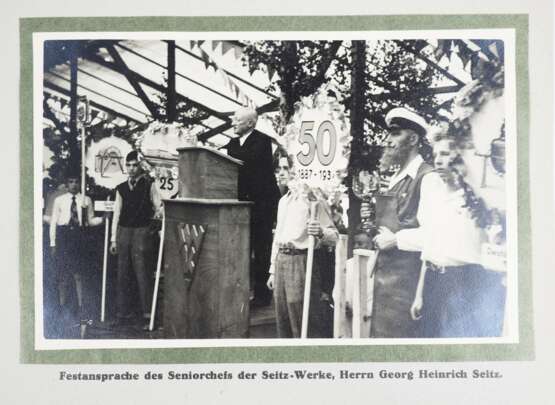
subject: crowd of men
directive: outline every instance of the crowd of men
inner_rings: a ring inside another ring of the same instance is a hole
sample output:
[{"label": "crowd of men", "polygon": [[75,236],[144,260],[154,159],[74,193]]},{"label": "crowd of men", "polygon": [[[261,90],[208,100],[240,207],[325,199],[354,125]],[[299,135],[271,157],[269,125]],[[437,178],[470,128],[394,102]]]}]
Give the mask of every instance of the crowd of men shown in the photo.
[{"label": "crowd of men", "polygon": [[[387,190],[376,195],[375,220],[378,231],[371,242],[379,252],[374,273],[373,303],[370,336],[377,338],[501,336],[505,290],[498,272],[489,271],[480,265],[480,251],[484,231],[477,223],[475,214],[466,207],[461,179],[452,168],[458,163],[456,149],[447,134],[435,142],[433,151],[428,141],[426,120],[405,108],[393,108],[385,118],[389,133],[383,142],[384,152],[379,165],[383,168],[399,167],[388,182]],[[312,274],[308,337],[332,337],[332,319],[330,309],[333,305],[334,248],[340,232],[346,231],[335,207],[331,207],[323,196],[294,179],[293,160],[285,153],[273,155],[271,138],[255,130],[258,116],[254,110],[242,109],[233,116],[235,136],[226,147],[228,154],[244,162],[239,171],[238,198],[252,201],[250,259],[251,305],[256,308],[274,304],[278,338],[299,338],[301,334],[307,256],[310,236],[315,239],[315,262]],[[147,261],[152,245],[149,238],[152,219],[160,216],[162,208],[160,196],[151,179],[141,171],[138,153],[132,151],[126,158],[128,179],[117,187],[110,251],[117,256],[117,291],[115,324],[123,324],[139,310],[142,324],[148,323],[152,286]],[[75,283],[78,309],[82,309],[81,262],[86,245],[83,240],[84,226],[98,226],[103,220],[94,216],[91,200],[80,195],[78,178],[71,175],[67,177],[67,191],[55,197],[50,223],[50,243],[58,274],[58,302],[63,308],[70,283]],[[138,301],[129,301],[131,284],[138,286]],[[361,216],[367,219],[371,214],[370,207],[363,202]]]}]

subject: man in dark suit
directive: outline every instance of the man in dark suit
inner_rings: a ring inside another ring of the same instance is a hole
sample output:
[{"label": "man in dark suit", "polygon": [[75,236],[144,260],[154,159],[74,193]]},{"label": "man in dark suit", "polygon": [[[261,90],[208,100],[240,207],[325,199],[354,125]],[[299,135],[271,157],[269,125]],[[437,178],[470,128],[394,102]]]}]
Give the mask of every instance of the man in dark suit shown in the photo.
[{"label": "man in dark suit", "polygon": [[245,108],[237,111],[233,117],[233,126],[237,137],[231,140],[226,147],[229,155],[244,162],[239,170],[238,191],[240,200],[254,201],[251,217],[251,267],[250,271],[251,287],[251,297],[254,293],[253,306],[269,306],[272,296],[266,285],[269,274],[270,259],[272,242],[272,228],[275,221],[280,193],[274,173],[272,155],[271,139],[267,136],[254,129],[258,118],[256,111]]}]

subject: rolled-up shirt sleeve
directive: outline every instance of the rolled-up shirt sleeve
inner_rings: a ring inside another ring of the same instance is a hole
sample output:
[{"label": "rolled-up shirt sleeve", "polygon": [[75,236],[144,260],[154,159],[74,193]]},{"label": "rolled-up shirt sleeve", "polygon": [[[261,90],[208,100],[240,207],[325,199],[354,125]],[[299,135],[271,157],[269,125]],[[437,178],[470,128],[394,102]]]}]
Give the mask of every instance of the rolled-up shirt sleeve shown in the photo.
[{"label": "rolled-up shirt sleeve", "polygon": [[438,205],[445,201],[447,191],[446,186],[439,174],[432,172],[425,175],[422,179],[421,184],[420,197],[417,214],[417,219],[419,224],[419,228],[402,229],[396,233],[397,245],[398,249],[406,251],[422,251],[426,241],[430,232],[434,232],[433,219],[437,212]]},{"label": "rolled-up shirt sleeve", "polygon": [[151,185],[150,194],[151,201],[153,205],[154,211],[154,218],[160,218],[162,217],[163,205],[162,199],[159,192],[157,187],[154,181],[153,181]]},{"label": "rolled-up shirt sleeve", "polygon": [[323,246],[335,246],[339,238],[339,234],[337,229],[331,217],[331,213],[329,211],[320,200],[318,210],[318,220],[322,227],[323,233],[322,237],[317,240],[316,244],[316,248]]},{"label": "rolled-up shirt sleeve", "polygon": [[56,228],[58,221],[60,207],[59,209],[60,200],[56,197],[53,204],[51,220],[49,228],[50,246],[55,248],[56,244]]},{"label": "rolled-up shirt sleeve", "polygon": [[85,206],[86,204],[87,217],[89,226],[96,226],[100,225],[103,221],[103,217],[95,217],[94,214],[94,206],[92,201],[90,197],[87,196],[85,202],[86,200]]},{"label": "rolled-up shirt sleeve", "polygon": [[120,194],[119,191],[116,191],[116,196],[114,204],[113,219],[111,233],[111,242],[116,242],[117,238],[117,231],[122,204],[122,199]]}]

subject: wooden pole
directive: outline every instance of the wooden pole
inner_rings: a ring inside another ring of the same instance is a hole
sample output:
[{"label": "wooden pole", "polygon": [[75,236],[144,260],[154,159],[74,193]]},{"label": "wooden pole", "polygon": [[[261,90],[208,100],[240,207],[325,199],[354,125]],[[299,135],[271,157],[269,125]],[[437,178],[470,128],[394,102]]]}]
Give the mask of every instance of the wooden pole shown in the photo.
[{"label": "wooden pole", "polygon": [[[302,319],[301,338],[306,340],[308,329],[309,311],[310,301],[311,283],[315,240],[314,236],[309,235],[309,243],[307,255],[307,263],[305,277],[305,285],[303,303],[303,312]],[[316,202],[312,202],[310,209],[310,218],[313,222],[317,217],[317,211],[318,207]]]},{"label": "wooden pole", "polygon": [[[348,169],[351,181],[355,171],[360,168],[361,161],[362,157],[361,152],[367,147],[364,132],[364,124],[365,106],[366,100],[364,94],[361,90],[367,87],[365,76],[366,54],[366,41],[354,40],[351,45],[351,89],[350,118],[350,127],[352,139],[351,146],[351,152],[349,160]],[[354,194],[350,186],[348,193],[349,199],[348,219],[349,227],[348,258],[352,257],[354,234],[357,226],[360,222],[360,201]]]},{"label": "wooden pole", "polygon": [[[107,272],[108,245],[109,243],[109,226],[110,220],[108,214],[105,219],[105,229],[104,242],[103,263],[102,282],[101,305],[101,322],[105,322],[105,302],[106,294]],[[108,195],[108,201],[111,199]]]},{"label": "wooden pole", "polygon": [[[86,157],[85,156],[85,150],[86,146],[85,141],[85,133],[86,129],[85,127],[85,123],[83,120],[81,127],[81,185],[82,205],[83,211],[85,208],[86,191],[85,182],[85,173],[86,169],[85,162]],[[82,219],[83,225],[85,222],[85,218],[83,215]]]},{"label": "wooden pole", "polygon": [[165,231],[165,213],[166,212],[162,211],[162,226],[160,234],[160,242],[158,256],[156,272],[155,283],[152,302],[151,309],[150,321],[149,326],[149,331],[153,331],[156,309],[157,297],[158,293],[159,283],[164,245]]},{"label": "wooden pole", "polygon": [[69,96],[70,118],[69,126],[70,128],[70,135],[68,138],[68,144],[70,155],[70,170],[76,170],[78,163],[78,145],[77,140],[79,133],[77,122],[78,97],[78,82],[77,84],[78,76],[78,45],[77,41],[70,41],[68,46],[70,63],[70,87]]},{"label": "wooden pole", "polygon": [[173,122],[177,119],[176,106],[176,66],[175,51],[176,47],[175,42],[176,41],[170,40],[167,43],[167,67],[168,77],[167,86],[166,109],[166,113],[168,122]]}]

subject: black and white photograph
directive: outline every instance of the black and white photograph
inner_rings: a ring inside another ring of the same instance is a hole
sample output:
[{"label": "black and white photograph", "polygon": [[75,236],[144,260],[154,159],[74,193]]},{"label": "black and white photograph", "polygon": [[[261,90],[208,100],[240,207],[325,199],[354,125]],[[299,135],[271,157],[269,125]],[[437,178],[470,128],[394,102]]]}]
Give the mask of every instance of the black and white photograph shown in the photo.
[{"label": "black and white photograph", "polygon": [[244,33],[71,32],[33,34],[34,68],[35,346],[39,349],[206,347],[231,346],[518,343],[517,137],[514,29],[473,30]]}]

